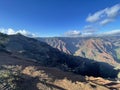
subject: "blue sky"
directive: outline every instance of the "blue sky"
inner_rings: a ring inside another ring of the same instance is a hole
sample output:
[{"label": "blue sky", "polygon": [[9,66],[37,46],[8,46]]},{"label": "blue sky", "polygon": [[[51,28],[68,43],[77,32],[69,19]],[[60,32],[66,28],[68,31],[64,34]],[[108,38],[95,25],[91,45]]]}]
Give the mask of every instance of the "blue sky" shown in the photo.
[{"label": "blue sky", "polygon": [[78,36],[82,34],[83,35],[87,35],[91,34],[102,33],[119,32],[120,30],[120,0],[96,0],[92,1],[88,0],[0,0],[0,31],[3,32],[10,34],[12,33],[13,34],[17,32],[20,32],[24,34],[35,34],[35,35],[43,37],[68,35],[69,36],[74,36],[74,35]]}]

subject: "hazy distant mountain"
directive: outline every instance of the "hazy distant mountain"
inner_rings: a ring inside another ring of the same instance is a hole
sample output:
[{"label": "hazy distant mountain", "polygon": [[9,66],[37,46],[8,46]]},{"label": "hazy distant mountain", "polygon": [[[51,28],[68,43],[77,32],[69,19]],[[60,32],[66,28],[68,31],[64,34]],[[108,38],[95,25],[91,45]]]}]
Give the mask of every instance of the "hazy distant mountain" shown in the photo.
[{"label": "hazy distant mountain", "polygon": [[113,65],[116,65],[116,63],[120,62],[120,36],[101,36],[97,37],[61,37],[45,38],[40,38],[38,39],[47,43],[51,46],[60,50],[61,51],[65,52],[65,53],[83,57],[96,60],[102,62],[106,62]]}]

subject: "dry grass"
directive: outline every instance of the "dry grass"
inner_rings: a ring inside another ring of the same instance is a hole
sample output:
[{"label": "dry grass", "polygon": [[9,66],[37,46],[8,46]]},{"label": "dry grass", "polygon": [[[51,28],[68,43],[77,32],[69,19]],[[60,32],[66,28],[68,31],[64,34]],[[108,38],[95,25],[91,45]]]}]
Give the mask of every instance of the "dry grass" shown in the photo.
[{"label": "dry grass", "polygon": [[3,67],[7,68],[9,70],[20,71],[21,79],[18,83],[20,86],[18,87],[22,87],[22,90],[108,90],[112,89],[118,90],[119,87],[120,89],[120,85],[119,83],[108,80],[101,78],[90,77],[86,77],[79,75],[74,74],[69,72],[65,72],[60,70],[56,68],[52,68],[39,66],[35,63],[31,61],[24,59],[17,58],[13,57],[11,57],[11,55],[3,53],[0,53],[0,66],[3,65],[7,65]]},{"label": "dry grass", "polygon": [[[94,83],[87,82],[83,76],[73,74],[73,73],[64,72],[60,70],[54,68],[38,67],[40,68],[36,67],[38,68],[32,66],[26,67],[23,71],[23,73],[29,75],[33,77],[38,77],[39,79],[38,83],[37,84],[38,89],[40,89],[41,90],[42,87],[42,90],[104,90],[109,90],[109,89],[101,85],[98,85]],[[72,80],[76,77],[78,78],[78,80]],[[54,73],[54,75],[51,74]],[[73,76],[74,78],[72,78]]]}]

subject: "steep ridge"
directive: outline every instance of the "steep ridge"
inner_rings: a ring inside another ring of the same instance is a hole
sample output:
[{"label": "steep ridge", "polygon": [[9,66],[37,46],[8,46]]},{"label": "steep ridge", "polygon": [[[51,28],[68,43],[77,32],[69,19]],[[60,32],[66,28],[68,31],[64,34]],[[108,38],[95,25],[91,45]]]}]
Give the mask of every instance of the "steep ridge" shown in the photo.
[{"label": "steep ridge", "polygon": [[[39,40],[48,43],[49,45],[60,50],[60,51],[62,51],[68,54],[74,54],[76,50],[80,47],[78,47],[78,44],[80,44],[82,41],[84,41],[84,40],[82,40],[82,38],[78,38],[76,37],[77,38],[73,37],[73,38],[71,38],[69,37],[69,38],[68,37],[51,37],[51,38],[37,38]],[[64,51],[63,47],[65,48],[65,50],[67,50],[68,52]],[[57,46],[61,46],[59,48]],[[64,43],[64,44],[61,44]],[[68,52],[70,52],[68,53]],[[58,43],[59,42],[59,43]]]},{"label": "steep ridge", "polygon": [[[68,54],[71,54],[69,50],[66,48],[66,43],[61,40],[58,39],[60,38],[51,38],[47,39],[46,37],[46,39],[42,38],[41,41],[44,41],[44,39],[46,43],[47,42],[50,46],[54,46],[53,47],[58,49],[59,50]],[[56,42],[57,42],[57,43],[56,44]]]},{"label": "steep ridge", "polygon": [[[10,36],[2,34],[3,35],[0,35],[0,63],[0,79],[2,83],[0,83],[0,88],[1,90],[4,88],[8,89],[13,90],[17,88],[17,90],[25,90],[26,88],[30,90],[48,90],[46,89],[53,90],[81,90],[94,90],[92,89],[101,90],[108,90],[114,86],[108,84],[112,82],[114,82],[109,80],[109,82],[105,80],[106,84],[100,84],[100,82],[94,82],[94,80],[93,79],[84,77],[85,75],[88,76],[102,77],[107,78],[109,77],[114,79],[118,77],[117,76],[119,72],[119,70],[115,70],[114,67],[108,64],[91,60],[85,58],[72,56],[73,55],[68,55],[54,48],[53,48],[47,44],[39,41],[35,39],[26,37],[19,34]],[[115,81],[118,86],[113,88],[118,88],[120,84]],[[109,89],[108,85],[109,86],[111,87]],[[105,72],[108,71],[110,72]],[[6,84],[1,84],[4,83]]]},{"label": "steep ridge", "polygon": [[104,41],[101,39],[88,39],[90,40],[86,40],[75,53],[74,55],[79,56],[80,56],[96,60],[102,62],[100,61],[105,62],[106,62],[113,65],[116,63],[114,56],[115,55],[115,51],[113,50],[114,46],[111,42],[105,41]]},{"label": "steep ridge", "polygon": [[[97,61],[109,63],[110,64],[116,66],[116,64],[120,62],[120,56],[119,58],[120,52],[120,38],[119,36],[115,37],[117,36],[106,36],[102,37],[72,37],[74,38],[70,37],[60,37],[56,39],[56,37],[54,38],[46,38],[42,39],[40,38],[38,39],[47,43],[53,47],[57,49],[56,44],[58,44],[58,40],[60,40],[63,44],[64,42],[64,45],[59,43],[59,45],[63,45],[70,53],[71,54],[76,56],[80,56],[86,58],[93,59]],[[61,51],[62,51],[66,53],[66,52],[61,49],[63,49],[62,47],[58,49]],[[55,39],[57,40],[53,42],[55,43],[53,45],[52,42],[53,44],[52,40]],[[67,54],[69,54],[68,52]],[[70,47],[72,48],[69,48]]]},{"label": "steep ridge", "polygon": [[[3,47],[4,50],[11,53],[12,56],[17,57],[29,58],[43,66],[52,67],[56,67],[65,71],[70,71],[78,74],[92,76],[110,77],[112,78],[117,77],[118,71],[114,69],[114,67],[108,64],[87,59],[88,58],[77,57],[63,53],[56,49],[43,42],[41,42],[35,39],[26,37],[19,34],[18,34],[16,35],[7,36],[6,42],[1,44],[5,47]],[[104,70],[110,70],[110,72],[104,72]]]}]

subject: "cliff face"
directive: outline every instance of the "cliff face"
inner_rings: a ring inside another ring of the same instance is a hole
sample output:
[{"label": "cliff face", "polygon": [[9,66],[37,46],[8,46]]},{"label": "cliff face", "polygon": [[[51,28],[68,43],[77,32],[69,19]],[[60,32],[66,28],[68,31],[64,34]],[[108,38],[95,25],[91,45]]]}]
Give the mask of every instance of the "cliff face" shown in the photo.
[{"label": "cliff face", "polygon": [[111,64],[116,64],[115,58],[114,55],[115,57],[115,52],[113,48],[114,48],[114,46],[111,42],[105,41],[104,41],[101,39],[88,39],[90,40],[86,40],[75,53],[74,55],[79,56],[86,57],[87,58],[96,60],[101,62],[105,62]]},{"label": "cliff face", "polygon": [[[79,56],[90,59],[93,59],[97,61],[104,62],[114,65],[115,65],[120,62],[120,37],[118,36],[119,37],[113,36],[109,36],[104,37],[93,37],[95,38],[89,37],[90,38],[84,37],[75,37],[77,38],[73,37],[74,38],[70,37],[60,37],[56,39],[57,38],[50,38],[38,39],[47,43],[53,47],[59,49],[59,50],[64,52],[68,54],[73,54],[71,55]],[[60,45],[61,47],[58,48],[56,45]],[[54,43],[53,45],[53,41],[55,39]],[[63,49],[65,48],[65,52]],[[66,51],[69,51],[69,53],[67,52]],[[59,42],[60,41],[62,42]],[[63,43],[65,44],[62,44]]]}]

